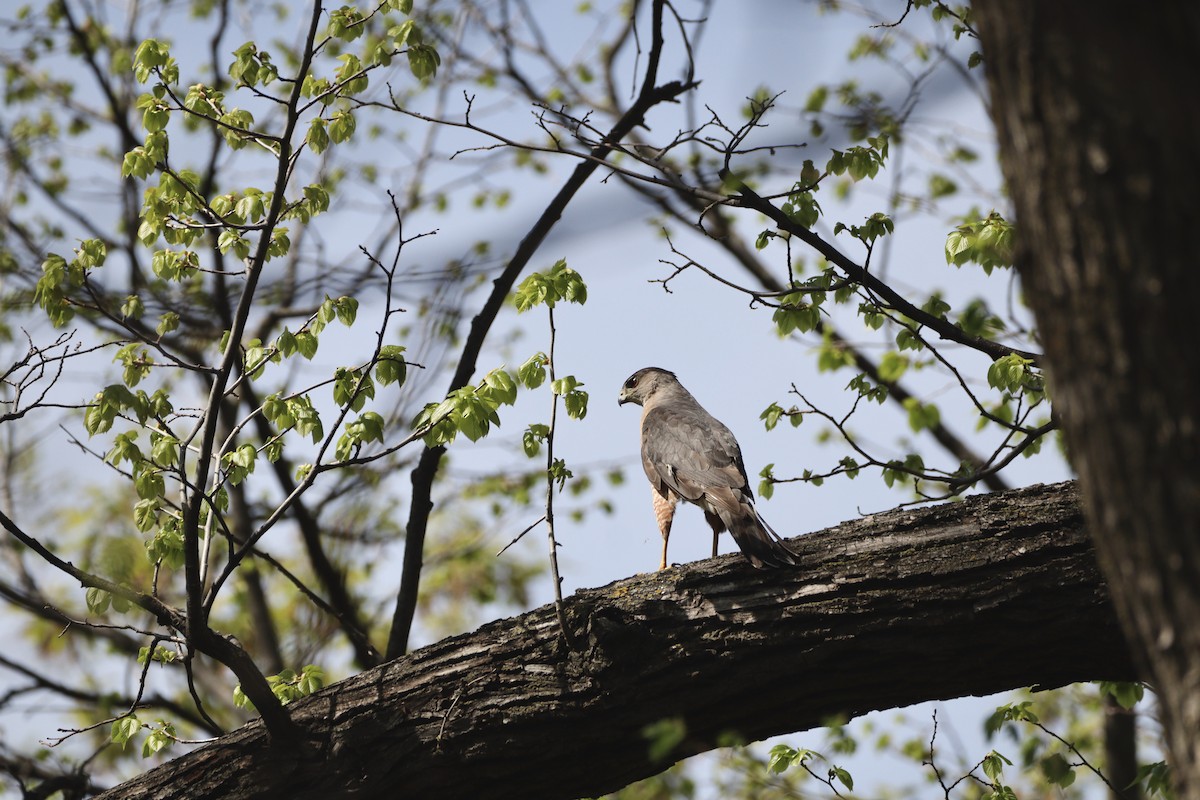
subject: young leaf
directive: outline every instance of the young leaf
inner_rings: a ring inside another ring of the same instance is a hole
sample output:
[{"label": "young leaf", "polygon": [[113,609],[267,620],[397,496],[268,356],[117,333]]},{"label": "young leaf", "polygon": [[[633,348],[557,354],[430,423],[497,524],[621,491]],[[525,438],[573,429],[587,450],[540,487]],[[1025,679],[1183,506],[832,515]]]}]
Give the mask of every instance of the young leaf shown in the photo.
[{"label": "young leaf", "polygon": [[382,385],[389,385],[393,383],[403,385],[406,379],[406,363],[403,358],[404,346],[388,345],[381,348],[375,370],[376,380]]},{"label": "young leaf", "polygon": [[131,714],[118,719],[113,722],[110,729],[110,738],[113,743],[123,746],[141,730],[141,723],[135,715]]}]

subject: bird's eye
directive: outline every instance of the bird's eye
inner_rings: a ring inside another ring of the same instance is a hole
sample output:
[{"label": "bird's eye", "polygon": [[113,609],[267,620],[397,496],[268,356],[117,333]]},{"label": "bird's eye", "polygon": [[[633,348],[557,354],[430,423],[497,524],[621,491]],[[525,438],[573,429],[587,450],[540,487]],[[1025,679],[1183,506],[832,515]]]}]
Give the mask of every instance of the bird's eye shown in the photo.
[{"label": "bird's eye", "polygon": [[634,376],[629,378],[625,384],[625,388],[630,389],[635,388],[638,383],[638,377]]}]

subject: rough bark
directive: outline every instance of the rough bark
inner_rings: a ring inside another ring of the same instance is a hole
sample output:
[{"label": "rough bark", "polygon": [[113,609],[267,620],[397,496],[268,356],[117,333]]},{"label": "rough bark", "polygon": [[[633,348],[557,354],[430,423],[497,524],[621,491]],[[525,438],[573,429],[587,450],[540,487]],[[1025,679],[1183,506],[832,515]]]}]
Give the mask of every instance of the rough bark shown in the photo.
[{"label": "rough bark", "polygon": [[[1135,675],[1091,550],[1072,483],[978,497],[942,506],[874,515],[792,540],[805,566],[797,570],[756,571],[735,554],[631,578],[568,597],[567,614],[580,650],[564,648],[551,605],[454,637],[344,681],[288,708],[309,737],[305,749],[271,748],[265,730],[256,722],[110,791],[110,798],[387,797],[570,798],[602,794],[664,769],[671,761],[713,748],[728,733],[749,740],[816,727],[834,715],[852,715],[929,700],[1094,679],[1131,680]],[[641,730],[668,717],[683,719],[688,734],[666,761],[652,762]]]},{"label": "rough bark", "polygon": [[1044,344],[1053,393],[1080,481],[1101,565],[1112,586],[1116,607],[1159,698],[1170,758],[1182,798],[1200,799],[1200,492],[1200,352],[1196,344],[1200,272],[1195,263],[1196,192],[1200,182],[1200,105],[1194,101],[1200,5],[1191,3],[988,1],[975,4],[1005,174],[1017,215],[1019,243],[1017,265]]}]

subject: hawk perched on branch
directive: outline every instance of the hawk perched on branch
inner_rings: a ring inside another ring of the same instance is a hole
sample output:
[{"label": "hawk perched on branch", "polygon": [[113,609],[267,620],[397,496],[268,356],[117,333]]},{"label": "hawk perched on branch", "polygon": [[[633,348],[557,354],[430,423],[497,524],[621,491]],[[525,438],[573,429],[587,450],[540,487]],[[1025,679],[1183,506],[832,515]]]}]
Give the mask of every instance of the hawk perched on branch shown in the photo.
[{"label": "hawk perched on branch", "polygon": [[625,381],[618,398],[619,405],[630,402],[643,406],[641,425],[641,453],[644,470],[652,486],[655,515],[664,542],[660,570],[667,566],[667,543],[677,503],[683,499],[700,507],[713,531],[713,556],[717,556],[717,542],[720,531],[729,530],[743,554],[755,568],[778,567],[798,564],[798,559],[756,511],[739,445],[728,428],[709,414],[668,370],[651,367],[640,369]]}]

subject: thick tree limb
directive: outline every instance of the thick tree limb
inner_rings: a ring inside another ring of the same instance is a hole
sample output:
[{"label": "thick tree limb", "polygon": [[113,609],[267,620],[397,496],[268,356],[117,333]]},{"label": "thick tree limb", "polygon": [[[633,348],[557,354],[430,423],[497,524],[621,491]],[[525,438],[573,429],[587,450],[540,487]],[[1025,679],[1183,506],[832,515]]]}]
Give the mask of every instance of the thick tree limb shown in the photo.
[{"label": "thick tree limb", "polygon": [[638,576],[571,596],[565,605],[582,651],[563,648],[552,605],[454,637],[353,677],[289,707],[295,722],[309,734],[306,749],[270,748],[265,729],[257,722],[114,789],[105,798],[384,797],[570,798],[605,793],[667,767],[650,761],[642,729],[660,719],[681,718],[689,733],[669,760],[708,750],[729,732],[748,740],[820,726],[830,715],[852,715],[929,700],[1094,679],[1129,680],[1134,673],[1083,524],[1073,483],[982,496],[940,506],[874,515],[791,541],[806,565],[797,571],[755,571],[736,554]]}]

